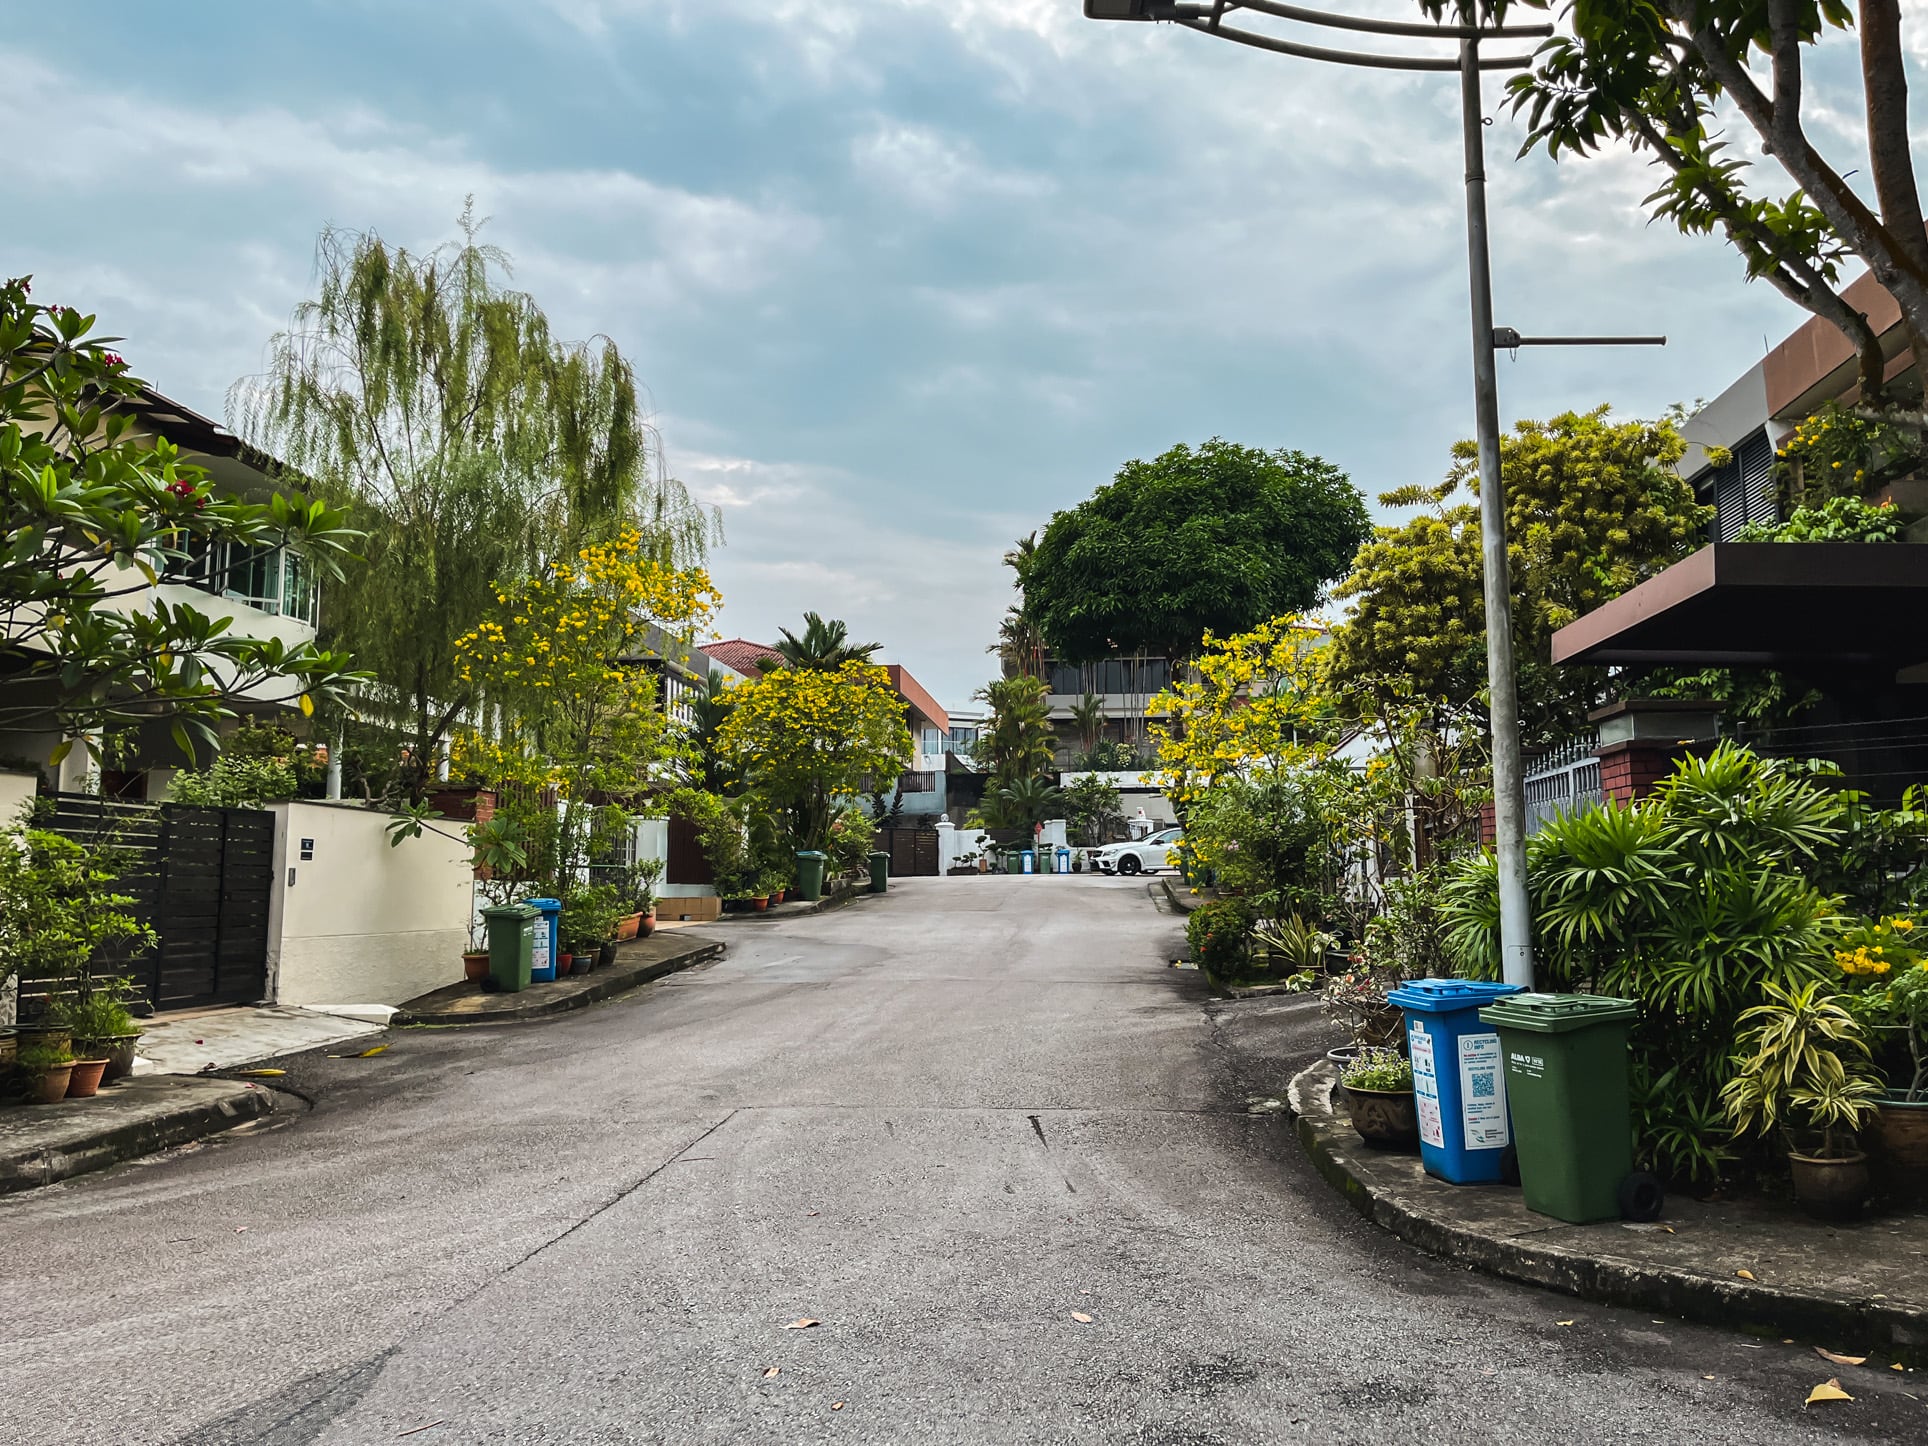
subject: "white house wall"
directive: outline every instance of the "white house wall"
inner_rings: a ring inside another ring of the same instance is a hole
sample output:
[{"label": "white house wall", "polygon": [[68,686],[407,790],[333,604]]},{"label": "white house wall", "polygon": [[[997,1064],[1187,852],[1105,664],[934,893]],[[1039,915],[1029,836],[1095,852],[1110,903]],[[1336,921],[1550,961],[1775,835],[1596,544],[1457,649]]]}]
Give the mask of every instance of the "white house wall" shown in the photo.
[{"label": "white house wall", "polygon": [[[270,904],[269,996],[289,1007],[322,1004],[397,1004],[460,979],[474,902],[470,848],[462,839],[432,832],[390,848],[387,836],[388,813],[335,804],[296,802],[271,805],[276,817],[276,881]],[[304,857],[303,841],[312,841],[311,857]]]}]

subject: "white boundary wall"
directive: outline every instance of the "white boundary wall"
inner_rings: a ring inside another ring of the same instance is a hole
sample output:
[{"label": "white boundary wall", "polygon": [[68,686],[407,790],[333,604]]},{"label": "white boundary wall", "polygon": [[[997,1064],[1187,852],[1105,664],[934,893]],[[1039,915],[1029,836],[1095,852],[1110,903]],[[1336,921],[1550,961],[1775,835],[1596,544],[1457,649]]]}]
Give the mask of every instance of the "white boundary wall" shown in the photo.
[{"label": "white boundary wall", "polygon": [[391,849],[386,832],[391,816],[383,811],[329,803],[295,802],[270,805],[276,817],[275,883],[271,901],[268,971],[269,997],[281,1005],[397,1004],[462,978],[461,956],[468,946],[474,887],[469,845],[457,835],[462,825],[437,824],[445,833],[428,832]]}]

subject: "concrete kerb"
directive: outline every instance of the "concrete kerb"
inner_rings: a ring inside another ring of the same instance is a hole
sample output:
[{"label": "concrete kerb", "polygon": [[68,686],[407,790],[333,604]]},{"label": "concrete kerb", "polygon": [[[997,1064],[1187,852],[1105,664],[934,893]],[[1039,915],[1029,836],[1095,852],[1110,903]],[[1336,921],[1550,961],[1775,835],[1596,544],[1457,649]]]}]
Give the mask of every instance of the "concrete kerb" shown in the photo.
[{"label": "concrete kerb", "polygon": [[766,923],[818,914],[842,907],[856,900],[878,897],[867,883],[836,889],[817,901],[788,901],[759,912],[754,910],[728,912],[690,926],[701,928],[753,923]]},{"label": "concrete kerb", "polygon": [[0,1195],[45,1186],[208,1137],[264,1117],[277,1108],[272,1090],[228,1079],[149,1075],[134,1077],[106,1088],[96,1098],[9,1110],[0,1116]]},{"label": "concrete kerb", "polygon": [[469,1026],[526,1022],[582,1008],[721,956],[727,947],[721,941],[692,937],[689,929],[621,945],[616,963],[585,976],[539,985],[518,993],[487,993],[465,982],[449,986],[405,1003],[392,1019],[395,1026]]},{"label": "concrete kerb", "polygon": [[[1319,1062],[1292,1079],[1286,1095],[1299,1138],[1320,1175],[1368,1220],[1427,1253],[1506,1279],[1605,1304],[1635,1307],[1758,1334],[1865,1347],[1887,1358],[1928,1365],[1928,1304],[1833,1292],[1808,1286],[1798,1289],[1595,1250],[1573,1249],[1543,1237],[1628,1228],[1615,1226],[1574,1227],[1546,1219],[1537,1238],[1510,1237],[1477,1228],[1482,1216],[1475,1188],[1465,1191],[1455,1219],[1396,1177],[1418,1169],[1412,1156],[1383,1154],[1365,1145],[1331,1103],[1339,1072],[1330,1062]],[[1524,1206],[1508,1205],[1505,1215],[1524,1214]],[[1517,1218],[1498,1227],[1517,1231]]]}]

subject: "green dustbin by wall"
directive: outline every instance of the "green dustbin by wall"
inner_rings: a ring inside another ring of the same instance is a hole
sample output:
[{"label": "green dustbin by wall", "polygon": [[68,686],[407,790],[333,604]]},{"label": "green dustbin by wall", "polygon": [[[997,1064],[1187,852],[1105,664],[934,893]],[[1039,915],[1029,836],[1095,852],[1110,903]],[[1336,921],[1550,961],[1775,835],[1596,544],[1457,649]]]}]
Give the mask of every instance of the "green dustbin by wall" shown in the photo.
[{"label": "green dustbin by wall", "polygon": [[821,899],[827,860],[827,854],[812,850],[799,850],[796,855],[799,896],[804,902],[815,902]]},{"label": "green dustbin by wall", "polygon": [[1005,855],[1006,871],[1010,874],[1018,874],[1022,873],[1023,855],[1021,849],[1006,849]]},{"label": "green dustbin by wall", "polygon": [[529,988],[537,927],[544,921],[543,911],[533,906],[520,903],[486,908],[481,911],[488,930],[491,983],[495,989],[505,992],[519,992]]},{"label": "green dustbin by wall", "polygon": [[1633,1001],[1592,995],[1521,993],[1481,1008],[1479,1018],[1498,1030],[1524,1203],[1532,1210],[1573,1223],[1618,1219],[1652,1220],[1662,1204],[1657,1180],[1634,1172],[1629,1102],[1627,1031],[1638,1010]]},{"label": "green dustbin by wall", "polygon": [[870,876],[870,888],[873,893],[883,893],[887,891],[891,855],[887,852],[876,851],[869,854]]}]

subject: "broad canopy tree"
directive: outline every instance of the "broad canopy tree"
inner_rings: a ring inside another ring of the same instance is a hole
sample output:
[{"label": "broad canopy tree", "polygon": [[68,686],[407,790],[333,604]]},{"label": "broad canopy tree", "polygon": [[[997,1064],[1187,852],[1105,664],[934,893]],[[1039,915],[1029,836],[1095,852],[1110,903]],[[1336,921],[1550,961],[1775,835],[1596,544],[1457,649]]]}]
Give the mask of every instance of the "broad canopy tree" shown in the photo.
[{"label": "broad canopy tree", "polygon": [[[1526,151],[1542,147],[1553,157],[1590,154],[1623,143],[1663,168],[1664,181],[1646,200],[1652,213],[1692,235],[1720,230],[1746,261],[1749,276],[1763,278],[1796,304],[1836,325],[1856,348],[1863,404],[1886,401],[1882,347],[1866,316],[1841,294],[1841,262],[1858,258],[1897,301],[1918,376],[1928,370],[1928,240],[1911,152],[1901,0],[1623,0],[1564,0],[1560,7],[1571,29],[1542,45],[1531,70],[1509,83],[1515,109],[1530,120]],[[1859,114],[1843,115],[1842,96],[1811,99],[1811,51],[1830,35],[1858,29],[1863,94]],[[1737,154],[1720,129],[1735,115],[1798,188],[1780,197],[1753,186],[1749,162]],[[1427,13],[1471,23],[1503,20],[1511,11],[1556,9],[1554,0],[1420,0]],[[1850,182],[1864,158],[1828,159],[1809,132],[1810,121],[1825,134],[1865,134],[1871,203]]]},{"label": "broad canopy tree", "polygon": [[1133,460],[1084,504],[1055,515],[1020,569],[1025,611],[1054,655],[1071,662],[1095,661],[1118,652],[1142,651],[1178,662],[1191,657],[1208,631],[1226,637],[1275,617],[1312,609],[1327,583],[1342,576],[1370,530],[1364,502],[1344,473],[1319,458],[1291,450],[1266,451],[1215,439],[1195,448],[1182,444],[1149,461]]},{"label": "broad canopy tree", "polygon": [[27,277],[0,284],[0,496],[5,510],[5,544],[0,549],[0,732],[61,734],[54,761],[64,757],[73,738],[100,730],[167,722],[188,761],[241,699],[314,708],[360,680],[346,653],[235,635],[226,620],[155,592],[154,585],[222,543],[293,549],[320,577],[337,579],[361,538],[338,510],[292,492],[262,502],[215,492],[205,471],[184,461],[177,446],[141,435],[135,411],[146,390],[105,337],[93,336],[94,316],[33,302]]}]

